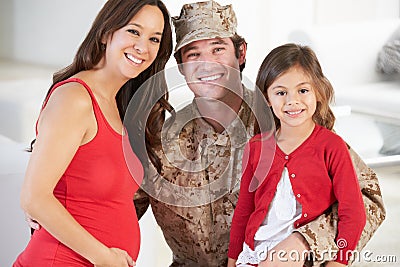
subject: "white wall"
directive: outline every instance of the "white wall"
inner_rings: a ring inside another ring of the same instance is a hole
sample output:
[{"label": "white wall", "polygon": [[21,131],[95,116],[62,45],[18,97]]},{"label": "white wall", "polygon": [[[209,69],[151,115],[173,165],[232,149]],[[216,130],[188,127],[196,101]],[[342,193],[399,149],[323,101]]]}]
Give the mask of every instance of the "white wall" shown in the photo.
[{"label": "white wall", "polygon": [[[68,1],[42,0],[29,1],[23,0],[2,0],[0,8],[0,36],[1,40],[0,57],[22,61],[62,67],[70,63],[80,43],[84,37],[98,11],[106,0],[72,0]],[[238,33],[246,38],[248,45],[247,65],[244,74],[251,79],[255,78],[258,67],[267,53],[274,47],[287,41],[289,33],[295,28],[302,28],[314,25],[331,24],[361,20],[372,20],[399,17],[399,0],[300,0],[252,0],[250,5],[249,1],[231,0],[219,0],[221,4],[232,4],[238,18]],[[179,15],[182,4],[196,0],[164,0],[172,16]],[[173,57],[168,66],[175,64]]]},{"label": "white wall", "polygon": [[19,0],[13,0],[13,15],[12,19],[13,23],[13,53],[6,56],[19,61],[38,63],[46,65],[63,66],[70,64],[77,48],[89,29],[95,16],[102,6],[105,0],[87,0],[83,1],[77,0],[62,1],[50,0],[37,0],[33,1]]},{"label": "white wall", "polygon": [[0,58],[3,58],[13,53],[12,52],[13,46],[12,47],[13,42],[12,40],[14,35],[13,28],[13,17],[14,11],[13,4],[13,0],[1,0],[0,5]]},{"label": "white wall", "polygon": [[314,0],[315,6],[315,13],[314,15],[316,24],[328,24],[348,22],[394,18],[399,17],[399,0],[336,0],[323,1]]}]

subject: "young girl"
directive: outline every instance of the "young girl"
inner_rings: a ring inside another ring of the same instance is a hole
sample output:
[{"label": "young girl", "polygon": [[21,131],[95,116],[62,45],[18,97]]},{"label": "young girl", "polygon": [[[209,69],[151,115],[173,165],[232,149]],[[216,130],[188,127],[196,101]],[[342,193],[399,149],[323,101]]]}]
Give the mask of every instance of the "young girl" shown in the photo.
[{"label": "young girl", "polygon": [[[318,59],[310,48],[294,44],[286,44],[272,50],[264,60],[259,70],[256,84],[263,94],[274,115],[276,127],[275,140],[268,138],[268,133],[259,133],[251,139],[245,151],[242,180],[238,203],[234,213],[230,237],[229,255],[231,265],[236,261],[236,266],[270,266],[266,262],[292,260],[288,255],[273,254],[271,250],[299,227],[311,221],[329,209],[333,203],[338,202],[338,230],[336,241],[339,249],[337,253],[335,262],[329,262],[327,266],[341,266],[347,264],[351,252],[355,248],[366,222],[366,216],[358,181],[346,144],[339,136],[332,132],[335,118],[329,106],[333,96],[333,88],[322,72]],[[270,149],[275,146],[275,154],[271,165],[265,164],[272,161],[261,152],[262,149]],[[302,266],[305,259],[292,261],[289,266]],[[269,165],[261,173],[258,164]],[[254,191],[254,184],[258,185]]]},{"label": "young girl", "polygon": [[[164,4],[158,0],[108,0],[97,16],[88,34],[79,48],[72,64],[54,75],[53,84],[46,97],[38,120],[36,140],[27,169],[21,193],[21,206],[30,217],[38,222],[42,227],[34,232],[26,248],[18,257],[13,266],[68,266],[125,267],[134,265],[138,255],[140,244],[140,234],[138,221],[133,203],[134,194],[143,176],[143,168],[137,157],[128,149],[123,150],[123,140],[128,138],[121,119],[125,114],[129,100],[138,88],[153,74],[163,69],[172,51],[172,37],[169,14]],[[149,95],[155,94],[160,88],[148,91]],[[153,119],[158,117],[153,114]]]}]

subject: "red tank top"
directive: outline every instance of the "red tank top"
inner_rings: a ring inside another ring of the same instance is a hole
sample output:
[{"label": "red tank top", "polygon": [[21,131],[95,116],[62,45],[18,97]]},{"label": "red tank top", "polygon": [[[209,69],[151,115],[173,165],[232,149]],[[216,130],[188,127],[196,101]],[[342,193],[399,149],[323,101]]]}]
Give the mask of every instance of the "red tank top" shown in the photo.
[{"label": "red tank top", "polygon": [[[98,128],[96,136],[89,142],[79,147],[70,164],[54,189],[54,195],[80,224],[97,239],[109,247],[116,247],[127,251],[130,256],[136,261],[140,245],[140,234],[138,221],[133,202],[133,197],[143,177],[143,169],[139,160],[130,148],[127,135],[120,135],[110,126],[103,114],[91,90],[85,82],[76,78],[70,78],[55,85],[49,95],[58,87],[68,82],[78,82],[86,88],[91,97]],[[17,259],[14,266],[93,266],[85,259],[53,238],[45,229],[42,228],[34,233],[26,248]],[[129,172],[126,161],[129,165],[129,169],[136,171],[133,174]],[[48,96],[43,106],[43,109],[47,102]]]}]

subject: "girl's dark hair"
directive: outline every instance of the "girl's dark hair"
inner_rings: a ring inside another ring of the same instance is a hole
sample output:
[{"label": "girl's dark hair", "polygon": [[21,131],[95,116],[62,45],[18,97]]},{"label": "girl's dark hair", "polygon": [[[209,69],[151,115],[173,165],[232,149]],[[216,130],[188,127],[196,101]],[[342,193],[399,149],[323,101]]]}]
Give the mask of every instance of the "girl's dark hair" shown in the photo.
[{"label": "girl's dark hair", "polygon": [[[53,76],[53,83],[46,96],[50,93],[50,89],[57,83],[69,78],[79,72],[92,69],[98,64],[105,54],[102,41],[119,29],[125,26],[139,11],[145,5],[157,6],[162,12],[164,19],[164,28],[158,53],[154,62],[145,70],[136,77],[125,83],[118,93],[116,99],[121,119],[124,120],[128,105],[131,99],[135,93],[144,82],[153,75],[164,69],[166,64],[172,53],[172,35],[169,12],[161,0],[108,0],[98,14],[94,21],[90,30],[78,49],[72,64],[57,72]],[[140,107],[134,107],[139,112],[143,112],[143,110],[149,110],[148,120],[145,124],[145,145],[148,151],[150,159],[158,170],[160,167],[160,161],[154,152],[152,148],[160,143],[160,131],[165,119],[165,110],[172,111],[172,107],[168,102],[167,86],[164,78],[162,81],[158,83],[158,87],[146,92],[145,98]],[[148,162],[147,156],[143,154],[144,148],[136,145],[132,144],[133,149],[145,166]],[[163,96],[157,100],[155,105],[150,105],[146,98],[153,99],[153,95]],[[130,136],[138,133],[129,133]]]},{"label": "girl's dark hair", "polygon": [[[314,122],[330,130],[333,128],[335,121],[335,117],[329,105],[333,101],[334,95],[334,91],[332,86],[328,79],[324,75],[316,55],[310,47],[290,43],[275,48],[267,55],[259,69],[256,81],[256,86],[262,93],[268,102],[267,90],[277,78],[293,67],[298,66],[309,76],[315,91],[317,101],[317,105],[315,113],[313,117]],[[271,109],[277,131],[280,127],[280,122]],[[255,128],[255,135],[261,132],[258,124],[256,121]]]}]

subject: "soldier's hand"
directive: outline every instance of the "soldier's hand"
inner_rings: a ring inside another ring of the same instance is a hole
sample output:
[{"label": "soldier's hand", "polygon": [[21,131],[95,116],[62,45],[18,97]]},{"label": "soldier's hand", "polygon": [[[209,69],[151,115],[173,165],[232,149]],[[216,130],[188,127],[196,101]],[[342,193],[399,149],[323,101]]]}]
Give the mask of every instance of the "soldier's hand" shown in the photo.
[{"label": "soldier's hand", "polygon": [[28,224],[30,227],[31,228],[35,230],[39,230],[41,227],[39,223],[33,219],[31,217],[29,214],[25,213],[25,220]]},{"label": "soldier's hand", "polygon": [[236,260],[231,258],[228,258],[228,262],[227,267],[235,267],[236,265]]},{"label": "soldier's hand", "polygon": [[331,261],[327,263],[326,263],[325,267],[345,267],[346,265],[336,262],[332,261]]}]

